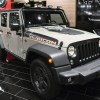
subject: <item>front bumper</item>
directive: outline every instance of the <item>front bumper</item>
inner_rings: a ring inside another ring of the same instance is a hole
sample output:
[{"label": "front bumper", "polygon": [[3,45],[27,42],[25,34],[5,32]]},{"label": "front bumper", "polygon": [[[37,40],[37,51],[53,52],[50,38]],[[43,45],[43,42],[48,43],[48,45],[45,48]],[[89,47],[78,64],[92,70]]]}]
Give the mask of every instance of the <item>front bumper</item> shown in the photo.
[{"label": "front bumper", "polygon": [[100,75],[100,58],[98,59],[97,59],[91,62],[77,67],[72,69],[71,68],[70,66],[65,66],[67,67],[55,69],[58,75],[59,80],[61,84],[76,84],[76,83],[80,84],[84,84],[94,79],[99,77]]}]

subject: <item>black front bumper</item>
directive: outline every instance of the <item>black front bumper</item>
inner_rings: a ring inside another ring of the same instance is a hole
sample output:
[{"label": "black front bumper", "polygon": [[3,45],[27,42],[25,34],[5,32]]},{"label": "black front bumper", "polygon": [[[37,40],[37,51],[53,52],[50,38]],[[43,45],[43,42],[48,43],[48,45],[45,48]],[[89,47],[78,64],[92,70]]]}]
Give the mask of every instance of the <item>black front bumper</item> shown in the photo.
[{"label": "black front bumper", "polygon": [[97,59],[89,63],[79,66],[75,68],[71,69],[70,64],[69,66],[59,67],[61,68],[56,68],[55,70],[58,76],[58,78],[61,84],[77,84],[75,83],[80,84],[84,84],[94,79],[99,77],[100,75],[100,58],[98,59]]}]

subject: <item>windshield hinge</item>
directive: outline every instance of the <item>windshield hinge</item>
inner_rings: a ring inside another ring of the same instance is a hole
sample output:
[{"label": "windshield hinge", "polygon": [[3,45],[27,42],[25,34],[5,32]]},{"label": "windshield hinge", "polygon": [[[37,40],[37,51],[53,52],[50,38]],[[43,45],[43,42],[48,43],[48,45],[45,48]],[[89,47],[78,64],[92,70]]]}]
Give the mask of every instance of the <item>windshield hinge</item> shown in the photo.
[{"label": "windshield hinge", "polygon": [[61,41],[58,48],[60,51],[63,45],[63,42]]}]

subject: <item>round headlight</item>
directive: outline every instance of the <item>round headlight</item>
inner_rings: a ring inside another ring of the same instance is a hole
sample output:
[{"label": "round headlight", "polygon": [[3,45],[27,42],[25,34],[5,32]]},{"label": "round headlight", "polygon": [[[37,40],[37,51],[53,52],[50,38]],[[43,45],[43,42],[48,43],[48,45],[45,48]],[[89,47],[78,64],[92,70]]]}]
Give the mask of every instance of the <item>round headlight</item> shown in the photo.
[{"label": "round headlight", "polygon": [[69,56],[74,58],[74,56],[75,58],[77,54],[76,49],[74,46],[70,46],[68,49],[68,54]]}]

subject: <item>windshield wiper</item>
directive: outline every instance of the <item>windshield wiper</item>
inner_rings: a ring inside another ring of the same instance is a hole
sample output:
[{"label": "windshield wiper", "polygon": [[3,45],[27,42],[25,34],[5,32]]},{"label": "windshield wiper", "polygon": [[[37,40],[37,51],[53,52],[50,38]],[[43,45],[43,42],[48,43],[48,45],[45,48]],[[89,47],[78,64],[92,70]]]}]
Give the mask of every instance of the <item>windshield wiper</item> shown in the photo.
[{"label": "windshield wiper", "polygon": [[50,23],[43,23],[41,24],[37,24],[27,25],[27,28],[31,27],[35,27],[48,26],[56,26]]},{"label": "windshield wiper", "polygon": [[58,24],[50,23],[42,23],[41,26],[56,26]]},{"label": "windshield wiper", "polygon": [[33,24],[31,25],[27,25],[27,28],[32,27],[40,27],[42,25],[38,24]]},{"label": "windshield wiper", "polygon": [[41,23],[43,24],[39,24],[27,25],[27,28],[32,27],[41,27],[45,28],[45,26],[59,26],[65,29],[70,29],[68,28],[67,28],[59,24],[55,23]]}]

